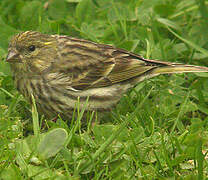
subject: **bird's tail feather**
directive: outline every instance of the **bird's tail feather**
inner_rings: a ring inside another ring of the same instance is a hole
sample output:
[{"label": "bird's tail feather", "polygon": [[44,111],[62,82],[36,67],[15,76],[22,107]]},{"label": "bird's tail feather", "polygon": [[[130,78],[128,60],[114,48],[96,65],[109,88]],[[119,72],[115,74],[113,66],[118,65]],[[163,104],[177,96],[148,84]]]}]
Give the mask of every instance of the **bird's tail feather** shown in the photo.
[{"label": "bird's tail feather", "polygon": [[144,79],[149,79],[156,76],[163,74],[171,74],[180,73],[197,72],[208,72],[208,68],[206,67],[190,65],[179,64],[166,62],[162,62],[156,65],[159,65],[157,66],[156,66],[145,73],[144,74],[134,78],[131,84],[133,86],[139,82],[146,80]]},{"label": "bird's tail feather", "polygon": [[159,75],[160,74],[178,73],[193,72],[208,72],[208,68],[206,67],[197,66],[191,65],[175,64],[170,64],[172,65],[163,66],[154,68],[151,72],[151,74]]}]

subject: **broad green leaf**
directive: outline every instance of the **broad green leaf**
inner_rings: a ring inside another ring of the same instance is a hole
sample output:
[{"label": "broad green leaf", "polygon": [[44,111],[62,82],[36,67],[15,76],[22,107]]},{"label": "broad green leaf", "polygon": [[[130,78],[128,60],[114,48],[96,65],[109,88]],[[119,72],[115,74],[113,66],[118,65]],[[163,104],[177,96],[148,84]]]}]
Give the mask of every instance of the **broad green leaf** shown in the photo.
[{"label": "broad green leaf", "polygon": [[60,128],[56,128],[45,134],[41,140],[38,146],[38,153],[41,159],[47,159],[51,157],[56,155],[63,147],[66,140],[68,136],[68,135],[65,129]]}]

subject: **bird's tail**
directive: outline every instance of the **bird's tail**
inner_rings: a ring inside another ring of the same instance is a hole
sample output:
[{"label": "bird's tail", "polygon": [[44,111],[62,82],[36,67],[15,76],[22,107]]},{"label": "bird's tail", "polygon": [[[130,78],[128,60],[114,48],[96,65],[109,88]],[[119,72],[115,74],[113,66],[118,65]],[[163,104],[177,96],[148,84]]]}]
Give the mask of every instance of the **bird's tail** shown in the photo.
[{"label": "bird's tail", "polygon": [[159,66],[153,69],[152,70],[151,74],[155,74],[157,75],[162,74],[177,73],[194,72],[208,72],[208,68],[207,67],[197,66],[191,65],[175,64],[169,64],[171,65],[163,66]]},{"label": "bird's tail", "polygon": [[165,62],[161,61],[154,60],[144,59],[145,62],[149,64],[149,65],[153,67],[142,75],[137,77],[133,80],[133,83],[134,85],[146,79],[147,79],[163,74],[170,74],[181,73],[198,72],[208,72],[208,67],[198,66],[192,65],[188,65],[176,63]]}]

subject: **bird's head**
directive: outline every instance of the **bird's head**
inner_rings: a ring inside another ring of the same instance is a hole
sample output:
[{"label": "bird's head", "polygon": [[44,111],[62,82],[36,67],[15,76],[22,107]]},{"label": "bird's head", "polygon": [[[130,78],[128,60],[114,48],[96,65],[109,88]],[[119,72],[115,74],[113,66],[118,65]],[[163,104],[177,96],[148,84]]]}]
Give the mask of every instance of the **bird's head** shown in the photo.
[{"label": "bird's head", "polygon": [[57,41],[55,36],[50,35],[42,34],[38,32],[31,31],[27,31],[16,35],[11,39],[8,50],[8,54],[6,60],[6,61],[10,63],[13,70],[13,71],[32,73],[37,74],[35,73],[40,73],[50,66],[53,62],[57,60],[58,53],[57,52],[58,47],[57,46]]}]

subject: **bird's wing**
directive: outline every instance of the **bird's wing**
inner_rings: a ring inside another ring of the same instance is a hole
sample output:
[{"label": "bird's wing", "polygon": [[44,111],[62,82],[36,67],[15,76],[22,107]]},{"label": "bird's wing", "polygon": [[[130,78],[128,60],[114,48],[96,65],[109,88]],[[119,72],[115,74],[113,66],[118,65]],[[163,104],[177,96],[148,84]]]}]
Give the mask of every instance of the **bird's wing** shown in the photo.
[{"label": "bird's wing", "polygon": [[59,52],[57,59],[57,61],[53,63],[51,67],[49,68],[51,73],[55,73],[57,80],[66,82],[69,87],[75,90],[82,90],[91,88],[95,88],[108,86],[112,85],[116,83],[127,81],[139,76],[152,77],[161,74],[173,73],[192,72],[208,72],[208,67],[203,67],[190,65],[186,65],[161,61],[145,59],[138,55],[124,50],[122,49],[118,49],[108,45],[98,44],[90,41],[73,38],[65,36],[57,36]]},{"label": "bird's wing", "polygon": [[113,84],[121,82],[139,76],[152,69],[159,66],[169,65],[162,62],[147,61],[140,56],[126,51],[121,49],[117,49],[111,46],[96,43],[89,41],[66,37],[67,36],[59,36],[59,60],[55,63],[53,65],[52,71],[57,72],[57,71],[70,77],[71,87],[78,90],[81,90],[89,88],[93,88],[109,86]]},{"label": "bird's wing", "polygon": [[101,63],[102,62],[100,62],[91,66],[88,70],[84,71],[84,72],[83,76],[80,76],[79,79],[74,79],[73,83],[72,81],[72,86],[76,89],[81,89],[95,87],[102,87],[107,86],[127,80],[140,75],[153,68],[153,67],[149,66],[145,66],[143,62],[139,60],[130,60],[123,58],[112,58],[109,63],[109,61],[107,60]]}]

